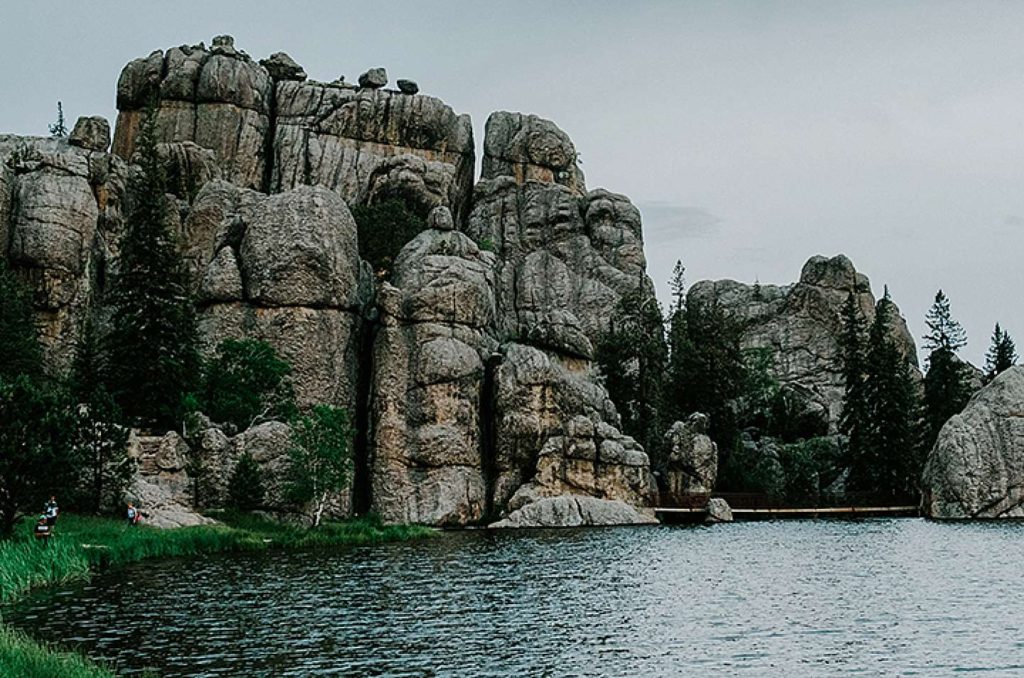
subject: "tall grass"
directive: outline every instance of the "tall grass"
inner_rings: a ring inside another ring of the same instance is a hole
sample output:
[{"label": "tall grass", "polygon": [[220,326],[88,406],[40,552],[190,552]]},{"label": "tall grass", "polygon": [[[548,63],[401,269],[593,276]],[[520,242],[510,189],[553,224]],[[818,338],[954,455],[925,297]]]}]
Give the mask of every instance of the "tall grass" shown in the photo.
[{"label": "tall grass", "polygon": [[[315,530],[275,522],[246,514],[224,513],[220,518],[224,524],[165,530],[142,526],[132,527],[118,520],[67,515],[61,517],[49,544],[36,543],[29,524],[12,539],[0,542],[0,603],[8,603],[41,586],[88,580],[92,571],[151,558],[168,558],[223,552],[318,548],[355,544],[372,544],[423,537],[434,533],[433,529],[417,526],[385,526],[370,517],[339,523],[325,523]],[[80,657],[60,652],[0,625],[0,676],[39,678],[43,676],[108,676],[113,675]]]},{"label": "tall grass", "polygon": [[23,678],[112,678],[113,674],[103,668],[76,654],[62,651],[48,645],[39,643],[29,638],[22,633],[5,627],[0,627],[0,676]]}]

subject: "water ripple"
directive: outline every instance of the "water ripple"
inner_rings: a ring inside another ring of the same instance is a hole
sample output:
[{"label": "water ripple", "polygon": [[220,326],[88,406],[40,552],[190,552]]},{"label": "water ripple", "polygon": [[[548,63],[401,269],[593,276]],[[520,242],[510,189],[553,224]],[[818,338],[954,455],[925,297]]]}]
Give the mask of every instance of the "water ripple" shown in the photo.
[{"label": "water ripple", "polygon": [[5,611],[7,620],[39,637],[58,640],[114,665],[127,676],[155,667],[165,676],[305,676],[314,675],[463,676],[781,675],[929,675],[974,671],[1010,673],[1024,669],[1024,591],[1020,576],[1024,555],[1024,524],[938,524],[917,520],[760,522],[706,527],[491,533],[479,531],[447,533],[433,540],[323,552],[226,555],[197,560],[137,564],[100,577],[87,585],[49,591]]}]

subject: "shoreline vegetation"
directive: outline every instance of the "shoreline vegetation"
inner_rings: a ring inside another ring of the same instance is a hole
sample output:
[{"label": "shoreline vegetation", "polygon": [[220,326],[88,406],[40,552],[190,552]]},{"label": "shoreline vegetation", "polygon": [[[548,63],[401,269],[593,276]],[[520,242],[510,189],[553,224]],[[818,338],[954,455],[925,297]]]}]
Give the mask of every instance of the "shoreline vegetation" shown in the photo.
[{"label": "shoreline vegetation", "polygon": [[[216,516],[221,524],[162,530],[145,526],[129,527],[123,520],[73,515],[62,516],[48,546],[36,543],[27,522],[12,540],[0,541],[0,604],[9,605],[41,587],[88,580],[95,572],[148,559],[186,557],[212,553],[311,549],[401,541],[426,537],[436,532],[433,528],[411,525],[385,526],[370,517],[335,523],[328,522],[315,529],[290,525],[239,512],[227,512]],[[21,631],[6,627],[0,618],[0,675],[27,678],[107,678],[116,675],[113,671],[57,644],[37,641]]]}]

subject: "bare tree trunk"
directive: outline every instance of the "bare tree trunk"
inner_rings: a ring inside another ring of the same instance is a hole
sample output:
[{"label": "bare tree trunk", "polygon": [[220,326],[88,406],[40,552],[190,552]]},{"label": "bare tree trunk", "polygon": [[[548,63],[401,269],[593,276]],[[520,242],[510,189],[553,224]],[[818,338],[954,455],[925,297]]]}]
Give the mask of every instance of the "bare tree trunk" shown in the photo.
[{"label": "bare tree trunk", "polygon": [[314,515],[313,528],[319,527],[326,507],[328,493],[325,489],[321,494],[316,503],[316,507]]}]

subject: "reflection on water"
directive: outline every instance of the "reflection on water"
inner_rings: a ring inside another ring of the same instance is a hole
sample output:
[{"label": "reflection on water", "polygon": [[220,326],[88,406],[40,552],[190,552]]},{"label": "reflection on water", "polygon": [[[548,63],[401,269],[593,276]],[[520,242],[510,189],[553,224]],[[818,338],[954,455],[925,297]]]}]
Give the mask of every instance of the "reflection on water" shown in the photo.
[{"label": "reflection on water", "polygon": [[756,522],[708,527],[668,527],[488,533],[481,531],[447,533],[426,541],[323,552],[260,554],[138,564],[100,577],[91,584],[46,592],[7,611],[6,619],[38,636],[58,639],[129,674],[157,666],[165,676],[456,675],[811,675],[861,673],[868,675],[937,675],[959,670],[1024,671],[1024,524],[938,524],[917,520]]}]

